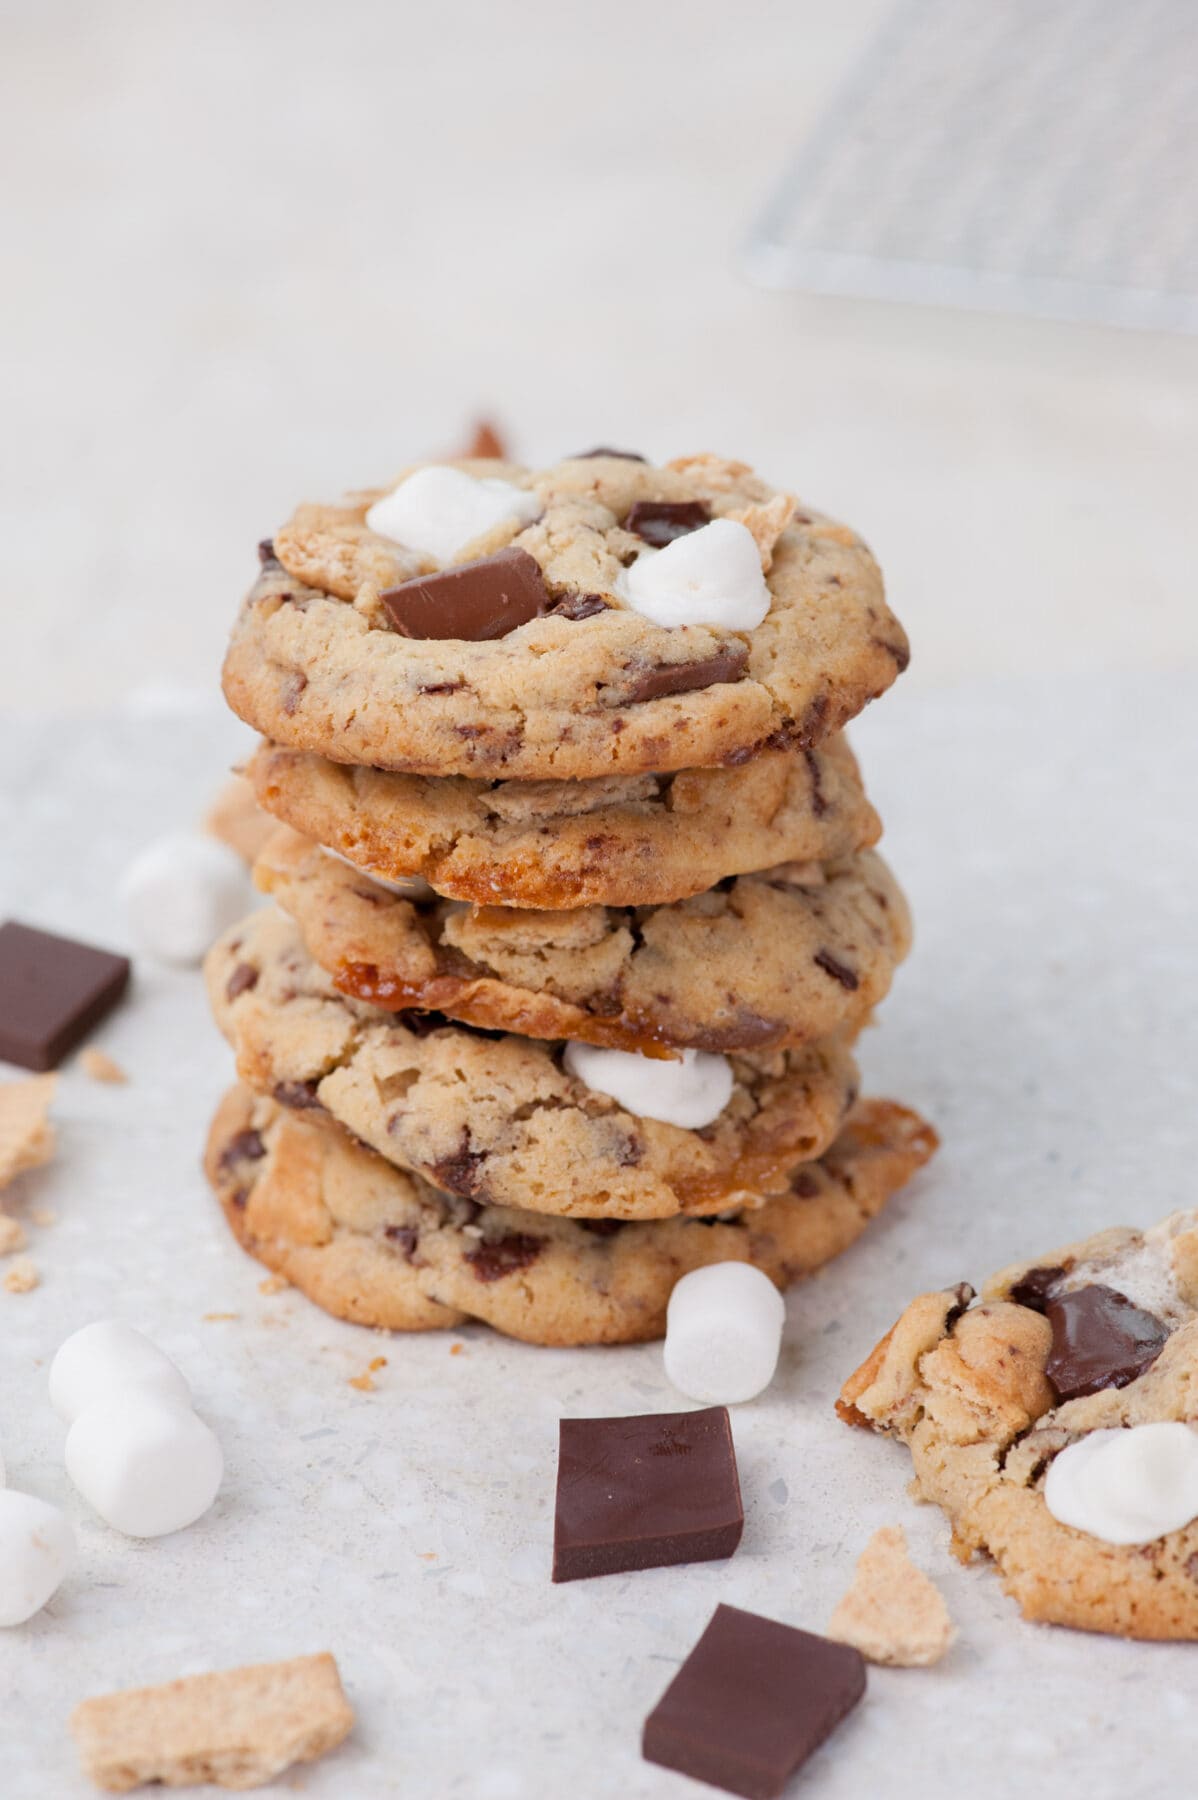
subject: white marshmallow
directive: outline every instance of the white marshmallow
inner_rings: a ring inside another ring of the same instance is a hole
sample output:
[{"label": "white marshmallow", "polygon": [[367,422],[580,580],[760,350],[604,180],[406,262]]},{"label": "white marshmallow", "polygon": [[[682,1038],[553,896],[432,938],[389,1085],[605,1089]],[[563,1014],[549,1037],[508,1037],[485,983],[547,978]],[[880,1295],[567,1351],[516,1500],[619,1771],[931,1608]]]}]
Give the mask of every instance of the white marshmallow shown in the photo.
[{"label": "white marshmallow", "polygon": [[119,890],[138,950],[162,961],[187,965],[198,963],[216,938],[242,915],[252,903],[253,892],[245,866],[228,846],[204,834],[184,832],[161,837],[141,852],[126,869]]},{"label": "white marshmallow", "polygon": [[735,520],[717,519],[657,550],[647,549],[618,579],[617,590],[630,607],[665,628],[702,624],[748,631],[763,622],[773,599],[762,572],[758,545],[747,527]]},{"label": "white marshmallow", "polygon": [[764,1273],[750,1264],[730,1260],[693,1270],[676,1283],[669,1297],[664,1355],[665,1375],[676,1388],[690,1398],[712,1404],[730,1404],[751,1399],[769,1385],[776,1369],[786,1309],[782,1296]]},{"label": "white marshmallow", "polygon": [[119,1320],[98,1320],[76,1331],[62,1344],[52,1362],[48,1379],[50,1401],[55,1411],[69,1426],[92,1402],[129,1387],[148,1388],[173,1401],[190,1407],[191,1393],[185,1378],[171,1359],[145,1335]]},{"label": "white marshmallow", "polygon": [[715,1122],[731,1098],[734,1084],[731,1066],[726,1056],[688,1049],[683,1051],[680,1059],[666,1060],[650,1058],[637,1053],[568,1042],[562,1059],[567,1072],[594,1091],[607,1095],[638,1116],[694,1130]]},{"label": "white marshmallow", "polygon": [[181,1529],[197,1521],[215,1501],[223,1473],[223,1457],[216,1436],[186,1405],[149,1387],[124,1387],[94,1401],[77,1416],[66,1438],[66,1469],[77,1489],[107,1524],[132,1537],[156,1537]]},{"label": "white marshmallow", "polygon": [[373,504],[366,513],[366,525],[373,531],[444,564],[453,560],[470,544],[510,520],[525,525],[540,515],[543,506],[537,494],[496,478],[478,478],[451,467],[435,466],[418,470],[390,494]]},{"label": "white marshmallow", "polygon": [[373,883],[397,896],[414,901],[423,901],[433,897],[435,890],[420,876],[406,877],[400,880],[393,880],[383,877],[364,865],[356,862],[342,853],[328,846],[320,846],[325,854],[363,875]]},{"label": "white marshmallow", "polygon": [[1198,1432],[1180,1421],[1145,1424],[1125,1429],[1095,1429],[1059,1453],[1049,1467],[1044,1489],[1045,1503],[1054,1519],[1116,1546],[1145,1544],[1187,1525],[1198,1516]]},{"label": "white marshmallow", "polygon": [[20,1625],[35,1615],[51,1598],[73,1565],[76,1551],[74,1532],[66,1516],[57,1508],[37,1498],[10,1489],[0,1490],[0,1627]]}]

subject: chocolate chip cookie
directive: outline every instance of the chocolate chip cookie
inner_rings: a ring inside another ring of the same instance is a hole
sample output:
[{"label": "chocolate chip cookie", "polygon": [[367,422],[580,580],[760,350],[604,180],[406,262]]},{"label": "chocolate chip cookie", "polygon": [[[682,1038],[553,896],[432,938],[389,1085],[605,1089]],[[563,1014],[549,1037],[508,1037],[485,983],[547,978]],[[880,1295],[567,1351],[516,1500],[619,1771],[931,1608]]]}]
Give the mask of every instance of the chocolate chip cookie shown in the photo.
[{"label": "chocolate chip cookie", "polygon": [[240,1244],[331,1313],[362,1324],[396,1330],[435,1329],[477,1318],[522,1341],[559,1346],[640,1341],[663,1336],[668,1295],[680,1276],[709,1262],[751,1261],[783,1288],[817,1268],[851,1244],[890,1196],[932,1155],[936,1136],[916,1115],[885,1101],[858,1102],[836,1141],[821,1159],[804,1165],[790,1190],[734,1217],[631,1223],[561,1219],[448,1195],[376,1156],[319,1112],[296,1112],[237,1087],[221,1101],[209,1137],[205,1170]]},{"label": "chocolate chip cookie", "polygon": [[205,963],[209,997],[219,1027],[236,1049],[239,1075],[254,1090],[299,1107],[319,1105],[381,1155],[446,1192],[492,1204],[578,1217],[650,1219],[752,1206],[764,1195],[786,1191],[796,1165],[821,1155],[833,1141],[856,1094],[856,1067],[842,1037],[792,1049],[738,1052],[729,1058],[732,1096],[712,1124],[693,1130],[637,1116],[565,1071],[561,1045],[481,1031],[433,1016],[393,1016],[339,993],[329,976],[308,956],[295,923],[274,909],[263,909],[219,939]]},{"label": "chocolate chip cookie", "polygon": [[855,760],[842,736],[813,749],[765,752],[740,767],[598,778],[579,782],[484,781],[414,776],[338,763],[313,754],[268,744],[261,746],[246,770],[260,805],[285,823],[389,880],[418,876],[439,892],[460,900],[556,910],[599,904],[634,906],[663,904],[705,891],[724,878],[789,862],[828,861],[874,845],[882,832],[879,819],[863,792]]},{"label": "chocolate chip cookie", "polygon": [[[512,515],[440,562],[375,530],[387,490],[354,495],[343,506],[304,505],[264,549],[266,561],[236,623],[224,670],[225,697],[239,715],[275,742],[342,761],[427,775],[533,779],[583,779],[736,763],[771,744],[817,745],[888,688],[908,659],[906,636],[886,605],[876,563],[856,534],[767,486],[744,465],[709,456],[683,457],[661,468],[624,456],[575,456],[543,472],[490,463],[456,466],[507,483],[523,502]],[[633,573],[646,557],[670,556],[676,534],[726,523],[742,530],[764,576],[763,617],[751,624],[660,623],[630,598]]]},{"label": "chocolate chip cookie", "polygon": [[1046,1492],[1055,1461],[1101,1432],[1124,1433],[1139,1426],[1198,1420],[1198,1211],[1175,1214],[1147,1232],[1115,1229],[1005,1270],[985,1284],[979,1305],[969,1284],[918,1297],[845,1385],[837,1408],[847,1421],[893,1434],[909,1445],[917,1494],[941,1506],[952,1524],[954,1549],[963,1562],[982,1550],[995,1560],[1006,1588],[1029,1619],[1138,1638],[1198,1638],[1198,1520],[1136,1543],[1111,1541],[1054,1518]]},{"label": "chocolate chip cookie", "polygon": [[732,880],[701,896],[658,908],[588,907],[566,912],[540,912],[399,897],[286,827],[273,836],[255,865],[255,879],[298,924],[306,949],[343,993],[392,1011],[433,1010],[482,1028],[644,1052],[657,1045],[722,1052],[798,1045],[860,1026],[888,991],[895,966],[910,946],[910,921],[903,895],[881,858],[869,851],[839,863],[795,865]]}]

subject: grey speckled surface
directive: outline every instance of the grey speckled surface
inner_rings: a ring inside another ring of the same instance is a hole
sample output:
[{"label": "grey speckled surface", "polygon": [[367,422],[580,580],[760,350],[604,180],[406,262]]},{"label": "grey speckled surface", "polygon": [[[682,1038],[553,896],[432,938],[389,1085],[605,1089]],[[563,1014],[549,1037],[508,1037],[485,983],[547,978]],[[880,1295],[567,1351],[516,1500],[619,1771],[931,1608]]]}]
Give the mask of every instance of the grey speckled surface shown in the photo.
[{"label": "grey speckled surface", "polygon": [[[940,1160],[857,1249],[793,1297],[782,1368],[769,1394],[733,1415],[749,1521],[733,1562],[552,1588],[547,1578],[557,1417],[671,1407],[657,1349],[550,1353],[507,1344],[480,1329],[391,1343],[327,1320],[295,1294],[260,1296],[260,1271],[229,1243],[196,1171],[205,1119],[230,1069],[192,976],[139,967],[135,995],[97,1039],[130,1070],[128,1088],[100,1088],[68,1069],[60,1097],[61,1156],[19,1187],[20,1204],[53,1207],[58,1223],[31,1233],[44,1285],[24,1298],[0,1294],[0,1431],[13,1483],[66,1505],[80,1527],[80,1569],[35,1623],[0,1635],[0,1789],[7,1800],[74,1800],[84,1794],[64,1722],[80,1696],[212,1666],[332,1648],[360,1716],[345,1752],[268,1790],[344,1800],[698,1795],[702,1790],[638,1760],[640,1722],[720,1599],[820,1629],[874,1526],[900,1518],[959,1621],[961,1640],[937,1671],[872,1672],[866,1704],[794,1786],[822,1800],[1085,1793],[1091,1798],[1188,1792],[1198,1745],[1193,1648],[1125,1645],[1022,1625],[989,1571],[952,1562],[940,1516],[909,1504],[905,1454],[838,1425],[829,1408],[838,1382],[914,1290],[969,1275],[1110,1221],[1144,1222],[1193,1199],[1197,853],[1193,839],[1196,685],[1160,676],[1070,684],[984,683],[894,697],[856,732],[918,922],[918,949],[863,1056],[869,1085],[926,1107],[946,1139]],[[120,943],[113,884],[134,846],[196,810],[237,738],[217,715],[14,727],[0,735],[0,911]],[[69,1329],[111,1311],[149,1330],[183,1365],[227,1452],[228,1482],[209,1518],[178,1538],[130,1544],[88,1519],[61,1471],[61,1430],[44,1397],[46,1360]],[[389,1357],[372,1395],[346,1385],[378,1353]]]}]

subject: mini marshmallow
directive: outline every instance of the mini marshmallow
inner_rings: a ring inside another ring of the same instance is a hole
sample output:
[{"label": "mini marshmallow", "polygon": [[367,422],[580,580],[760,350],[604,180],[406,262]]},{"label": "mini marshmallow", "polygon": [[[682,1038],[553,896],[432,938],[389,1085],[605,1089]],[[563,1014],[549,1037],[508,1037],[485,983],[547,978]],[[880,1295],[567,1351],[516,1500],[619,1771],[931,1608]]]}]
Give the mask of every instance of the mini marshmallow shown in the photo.
[{"label": "mini marshmallow", "polygon": [[150,1387],[124,1387],[92,1402],[77,1416],[68,1433],[65,1450],[67,1472],[77,1489],[107,1524],[132,1537],[156,1537],[177,1531],[197,1521],[214,1503],[223,1475],[223,1455],[215,1435],[187,1405]]},{"label": "mini marshmallow", "polygon": [[1114,1545],[1143,1545],[1184,1527],[1198,1516],[1198,1432],[1178,1420],[1118,1429],[1095,1429],[1060,1452],[1050,1464],[1043,1491],[1048,1511],[1060,1522]]},{"label": "mini marshmallow", "polygon": [[694,1269],[675,1284],[668,1301],[664,1361],[666,1377],[683,1395],[710,1404],[730,1404],[751,1399],[770,1384],[776,1369],[785,1317],[784,1299],[766,1275],[751,1264],[729,1261]]},{"label": "mini marshmallow", "polygon": [[250,907],[253,895],[244,863],[227,845],[201,833],[181,832],[162,837],[143,850],[127,868],[120,885],[120,894],[137,946],[143,953],[168,963],[197,964],[217,937]]},{"label": "mini marshmallow", "polygon": [[746,526],[730,519],[717,519],[658,550],[646,549],[618,579],[617,590],[631,608],[666,628],[702,624],[748,631],[761,624],[769,611],[773,599],[762,572],[758,545]]},{"label": "mini marshmallow", "polygon": [[73,1565],[76,1552],[75,1536],[69,1520],[59,1509],[35,1497],[7,1489],[0,1491],[0,1627],[19,1625],[33,1617],[50,1600]]},{"label": "mini marshmallow", "polygon": [[129,1387],[147,1388],[188,1408],[191,1404],[191,1393],[185,1378],[171,1359],[145,1335],[119,1320],[98,1320],[76,1331],[62,1344],[52,1362],[48,1379],[50,1401],[55,1411],[69,1426],[93,1402]]},{"label": "mini marshmallow", "polygon": [[415,901],[423,901],[433,897],[434,891],[422,876],[409,876],[396,881],[386,878],[329,846],[320,846],[324,854],[363,875],[371,882],[397,896]]},{"label": "mini marshmallow", "polygon": [[372,531],[428,556],[440,564],[449,563],[469,545],[510,520],[523,526],[539,516],[543,506],[537,494],[496,478],[477,478],[455,468],[435,466],[418,470],[390,494],[373,504],[366,513],[366,524]]},{"label": "mini marshmallow", "polygon": [[567,1072],[594,1091],[607,1095],[638,1116],[689,1129],[697,1129],[716,1121],[731,1098],[734,1084],[731,1066],[726,1056],[688,1049],[676,1060],[653,1059],[637,1053],[568,1042],[562,1059]]}]

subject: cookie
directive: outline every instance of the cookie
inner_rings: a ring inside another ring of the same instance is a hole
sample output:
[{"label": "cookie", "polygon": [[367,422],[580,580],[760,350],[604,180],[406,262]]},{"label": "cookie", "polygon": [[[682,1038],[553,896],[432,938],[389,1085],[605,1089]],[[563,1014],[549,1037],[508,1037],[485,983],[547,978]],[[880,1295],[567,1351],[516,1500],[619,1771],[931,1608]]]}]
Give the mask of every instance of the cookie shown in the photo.
[{"label": "cookie", "polygon": [[[453,568],[470,564],[475,587],[490,586],[469,621],[456,584],[422,585],[433,560],[369,529],[365,517],[389,489],[353,495],[343,506],[304,505],[281,530],[235,625],[224,669],[225,696],[239,716],[276,742],[343,761],[436,776],[572,779],[722,765],[746,758],[769,744],[816,745],[888,688],[909,657],[906,637],[885,603],[878,569],[866,546],[847,528],[804,509],[754,476],[745,465],[707,456],[680,459],[661,469],[620,456],[575,457],[541,472],[491,462],[456,467],[511,483],[537,515],[528,524],[512,516],[446,559]],[[764,616],[756,624],[658,623],[628,601],[633,566],[661,542],[642,519],[666,505],[699,521],[736,523],[764,572]],[[480,560],[509,551],[501,572],[477,571]]]},{"label": "cookie", "polygon": [[828,861],[872,846],[882,834],[879,818],[864,795],[855,760],[842,736],[815,749],[765,752],[741,767],[599,778],[578,782],[483,781],[413,776],[344,764],[278,745],[262,745],[246,769],[260,805],[294,828],[390,880],[419,876],[440,893],[470,902],[558,910],[597,904],[632,906],[663,904],[705,891],[724,878],[789,862]]},{"label": "cookie", "polygon": [[1050,1512],[1044,1490],[1056,1457],[1094,1432],[1196,1418],[1198,1385],[1198,1212],[1177,1213],[1149,1231],[1111,1230],[1006,1270],[987,1282],[976,1306],[969,1284],[918,1297],[845,1385],[837,1409],[848,1422],[891,1433],[909,1445],[915,1467],[914,1492],[944,1509],[952,1525],[954,1551],[965,1562],[980,1550],[994,1559],[1006,1588],[1029,1619],[1138,1638],[1198,1638],[1198,1520],[1146,1542],[1116,1543],[1063,1523]]},{"label": "cookie", "polygon": [[205,963],[210,1000],[219,1027],[236,1050],[239,1076],[253,1089],[298,1105],[318,1104],[377,1152],[449,1193],[496,1204],[570,1216],[644,1219],[734,1209],[786,1188],[796,1164],[818,1157],[832,1142],[856,1093],[856,1068],[847,1046],[837,1037],[791,1050],[742,1052],[730,1057],[731,1097],[713,1124],[694,1130],[635,1115],[564,1071],[560,1044],[489,1033],[421,1014],[400,1019],[338,993],[330,977],[308,957],[294,922],[272,909],[262,909],[219,939]]},{"label": "cookie", "polygon": [[340,992],[391,1010],[432,1009],[477,1027],[643,1052],[659,1045],[720,1051],[793,1046],[859,1027],[888,991],[895,966],[910,946],[910,922],[903,895],[883,862],[871,851],[834,865],[793,865],[758,876],[742,876],[693,899],[658,908],[589,907],[567,912],[534,912],[398,896],[285,827],[273,837],[255,866],[255,881],[297,922],[307,951],[332,977]]},{"label": "cookie", "polygon": [[793,1189],[737,1216],[624,1224],[563,1219],[452,1197],[393,1167],[317,1112],[294,1112],[237,1087],[223,1099],[212,1126],[205,1160],[208,1177],[242,1247],[337,1317],[392,1330],[435,1329],[477,1318],[524,1342],[562,1346],[640,1341],[663,1336],[670,1290],[682,1275],[705,1264],[732,1260],[752,1262],[783,1288],[814,1270],[851,1244],[890,1197],[933,1154],[936,1134],[913,1113],[886,1101],[859,1101],[830,1151],[797,1172]]}]

